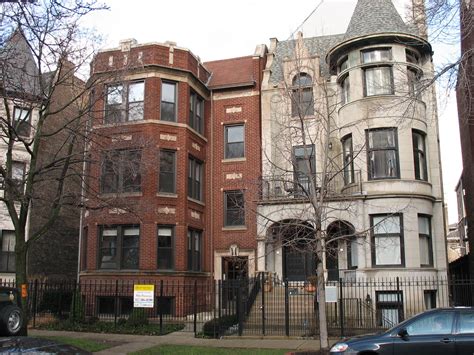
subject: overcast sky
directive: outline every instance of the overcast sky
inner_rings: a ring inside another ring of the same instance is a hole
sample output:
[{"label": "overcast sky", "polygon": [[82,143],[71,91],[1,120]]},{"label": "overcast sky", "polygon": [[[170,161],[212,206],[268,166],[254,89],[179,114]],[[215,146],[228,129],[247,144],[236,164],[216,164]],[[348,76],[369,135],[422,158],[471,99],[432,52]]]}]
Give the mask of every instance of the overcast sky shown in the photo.
[{"label": "overcast sky", "polygon": [[[187,0],[161,1],[139,0],[130,1],[120,0],[103,0],[110,6],[111,10],[93,15],[88,20],[104,37],[104,48],[116,47],[121,39],[134,38],[140,43],[174,41],[181,47],[188,48],[205,61],[252,55],[257,44],[269,44],[269,39],[273,37],[286,41],[297,29],[302,30],[305,37],[341,33],[345,32],[357,0],[250,0],[228,1],[205,0],[195,1]],[[439,120],[445,196],[449,209],[449,223],[457,222],[456,199],[454,189],[462,171],[462,164],[459,140],[459,134],[454,93],[447,92],[442,88],[438,88],[439,100]],[[435,64],[440,64],[452,59],[459,48],[433,43]],[[405,0],[393,0],[402,17],[405,13]],[[316,9],[300,29],[302,22]]]}]

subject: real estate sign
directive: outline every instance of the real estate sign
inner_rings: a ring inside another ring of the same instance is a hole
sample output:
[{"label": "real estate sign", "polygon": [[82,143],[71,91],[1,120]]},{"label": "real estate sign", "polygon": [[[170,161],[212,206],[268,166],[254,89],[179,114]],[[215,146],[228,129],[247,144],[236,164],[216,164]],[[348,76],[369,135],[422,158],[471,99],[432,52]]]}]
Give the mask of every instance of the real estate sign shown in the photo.
[{"label": "real estate sign", "polygon": [[135,284],[134,287],[134,307],[137,308],[153,308],[154,306],[154,285],[145,285]]}]

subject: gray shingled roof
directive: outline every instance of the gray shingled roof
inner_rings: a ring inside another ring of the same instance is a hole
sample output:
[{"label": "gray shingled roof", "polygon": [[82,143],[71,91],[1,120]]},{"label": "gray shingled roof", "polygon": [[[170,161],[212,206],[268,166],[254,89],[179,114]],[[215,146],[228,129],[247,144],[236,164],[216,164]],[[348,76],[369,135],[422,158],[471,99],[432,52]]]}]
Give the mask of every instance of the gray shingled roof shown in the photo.
[{"label": "gray shingled roof", "polygon": [[39,72],[33,57],[32,53],[24,36],[20,30],[16,30],[0,49],[0,72],[3,77],[0,77],[0,85],[4,85],[6,90],[15,93],[20,96],[35,96],[39,95],[40,86],[39,79]]},{"label": "gray shingled roof", "polygon": [[[325,76],[330,72],[325,62],[325,58],[327,51],[338,43],[342,41],[344,34],[340,34],[338,35],[334,35],[306,38],[302,39],[306,48],[311,56],[315,56],[319,55],[321,58],[321,75]],[[271,66],[271,72],[270,83],[275,84],[283,80],[283,70],[282,66],[285,59],[293,56],[295,47],[296,40],[290,40],[278,42],[275,50],[273,62]]]},{"label": "gray shingled roof", "polygon": [[356,6],[344,37],[344,41],[355,38],[378,33],[398,33],[414,35],[418,34],[407,26],[396,9],[391,0],[359,0]]}]

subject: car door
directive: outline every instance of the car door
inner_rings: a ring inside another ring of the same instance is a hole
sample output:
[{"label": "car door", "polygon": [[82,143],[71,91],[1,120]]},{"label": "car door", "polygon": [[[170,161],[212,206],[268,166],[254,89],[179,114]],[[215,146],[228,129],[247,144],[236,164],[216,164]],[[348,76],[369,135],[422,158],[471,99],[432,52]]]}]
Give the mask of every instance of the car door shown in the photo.
[{"label": "car door", "polygon": [[456,355],[474,355],[474,310],[470,309],[459,309],[457,324],[457,328],[455,333],[456,349]]},{"label": "car door", "polygon": [[441,311],[431,312],[416,317],[413,321],[409,322],[405,325],[406,335],[394,337],[394,355],[432,355],[436,354],[451,355],[456,355],[455,341],[453,333],[453,329],[455,314],[454,310],[445,310]]}]

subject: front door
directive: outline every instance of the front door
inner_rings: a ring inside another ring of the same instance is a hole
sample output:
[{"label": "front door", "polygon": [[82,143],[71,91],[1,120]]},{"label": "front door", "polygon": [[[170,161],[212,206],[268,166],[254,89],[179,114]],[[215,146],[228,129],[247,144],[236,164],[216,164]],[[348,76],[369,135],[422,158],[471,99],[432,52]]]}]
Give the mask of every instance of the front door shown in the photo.
[{"label": "front door", "polygon": [[222,257],[222,273],[223,297],[224,301],[231,301],[236,299],[237,294],[239,287],[241,287],[243,280],[246,280],[248,277],[248,257]]},{"label": "front door", "polygon": [[284,256],[283,260],[284,264],[284,278],[289,281],[306,281],[308,277],[315,274],[316,267],[315,264],[315,257],[314,253],[308,251],[308,252],[293,248],[289,246],[284,246]]}]

